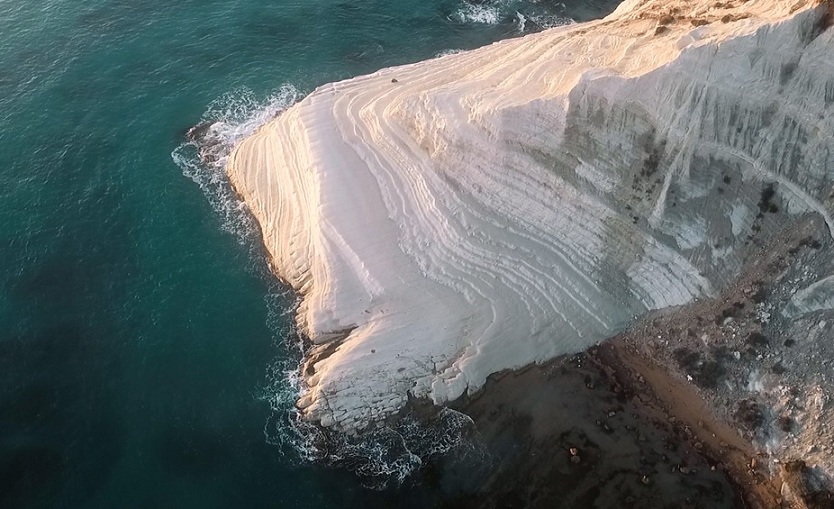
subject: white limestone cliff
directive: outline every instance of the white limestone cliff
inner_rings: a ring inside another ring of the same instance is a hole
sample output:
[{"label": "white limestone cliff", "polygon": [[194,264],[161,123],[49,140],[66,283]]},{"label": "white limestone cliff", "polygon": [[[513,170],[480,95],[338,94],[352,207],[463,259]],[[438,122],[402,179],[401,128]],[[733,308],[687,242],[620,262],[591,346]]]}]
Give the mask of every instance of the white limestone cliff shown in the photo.
[{"label": "white limestone cliff", "polygon": [[230,158],[227,173],[260,224],[275,271],[303,297],[296,320],[314,345],[302,370],[307,389],[297,403],[306,418],[351,431],[398,411],[411,395],[443,402],[480,388],[489,374],[585,349],[621,330],[645,310],[681,305],[711,294],[738,274],[745,244],[756,231],[768,228],[770,191],[788,213],[818,213],[834,228],[834,30],[827,30],[831,6],[813,1],[741,0],[626,0],[611,16],[599,21],[573,25],[323,86],[239,145]]}]

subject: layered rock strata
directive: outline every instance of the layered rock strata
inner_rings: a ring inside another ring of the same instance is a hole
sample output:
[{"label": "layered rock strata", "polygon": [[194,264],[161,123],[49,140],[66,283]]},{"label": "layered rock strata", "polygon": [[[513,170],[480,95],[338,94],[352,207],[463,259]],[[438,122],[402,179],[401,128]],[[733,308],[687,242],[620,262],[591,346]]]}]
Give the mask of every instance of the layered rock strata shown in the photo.
[{"label": "layered rock strata", "polygon": [[[834,30],[829,30],[832,6],[815,1],[743,0],[627,0],[604,20],[564,27],[321,87],[235,148],[227,166],[231,181],[259,222],[275,271],[301,294],[297,323],[313,344],[302,371],[307,387],[297,404],[307,418],[343,430],[356,430],[398,411],[410,397],[428,397],[438,404],[479,389],[489,374],[580,351],[622,330],[644,311],[682,305],[717,292],[741,272],[746,245],[781,215],[814,213],[834,229]],[[830,275],[796,296],[795,310],[834,308]]]}]

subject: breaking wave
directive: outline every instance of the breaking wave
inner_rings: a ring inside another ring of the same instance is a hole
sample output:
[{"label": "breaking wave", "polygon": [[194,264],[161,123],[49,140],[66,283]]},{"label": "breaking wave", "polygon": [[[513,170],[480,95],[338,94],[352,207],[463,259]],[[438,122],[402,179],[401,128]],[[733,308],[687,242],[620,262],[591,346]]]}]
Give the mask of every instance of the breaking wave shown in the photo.
[{"label": "breaking wave", "polygon": [[[219,217],[221,228],[235,236],[239,243],[249,247],[256,271],[262,271],[271,284],[264,298],[267,315],[267,325],[271,333],[277,357],[268,368],[267,380],[258,397],[269,404],[273,412],[266,427],[270,429],[278,413],[290,416],[295,412],[295,402],[304,390],[301,383],[300,368],[304,344],[295,328],[294,317],[298,302],[291,290],[268,273],[268,265],[265,261],[257,223],[233,189],[226,173],[227,159],[237,144],[298,101],[302,95],[293,85],[285,84],[267,98],[259,98],[247,88],[227,93],[210,103],[197,124],[188,130],[185,141],[172,152],[172,158],[186,176],[198,185]],[[276,443],[276,437],[283,436],[281,451],[289,457],[305,458],[304,445],[312,432],[300,423],[288,427],[284,422],[282,435],[269,431],[270,442]]]},{"label": "breaking wave", "polygon": [[471,3],[465,2],[463,6],[454,13],[453,18],[462,23],[474,23],[492,25],[498,24],[502,18],[502,7],[505,2],[497,3]]},{"label": "breaking wave", "polygon": [[447,408],[442,408],[429,418],[406,415],[393,424],[380,426],[370,431],[355,435],[332,431],[302,420],[297,412],[274,408],[273,417],[265,428],[268,442],[279,447],[285,453],[291,450],[301,462],[313,462],[354,472],[366,488],[381,490],[401,485],[432,460],[443,459],[453,464],[471,460],[483,464],[490,461],[489,453],[479,439],[474,423],[466,414]]},{"label": "breaking wave", "polygon": [[449,55],[457,54],[462,52],[465,50],[457,49],[447,49],[439,52],[435,54],[435,58],[438,58],[443,57]]},{"label": "breaking wave", "polygon": [[469,0],[465,0],[461,6],[450,16],[451,20],[461,23],[470,24],[495,25],[514,25],[515,31],[520,34],[532,33],[547,29],[574,23],[572,19],[565,15],[566,7],[562,3],[553,5],[533,0],[529,1],[521,0],[488,0],[480,2]]},{"label": "breaking wave", "polygon": [[243,89],[225,94],[211,103],[196,125],[188,130],[186,141],[175,149],[171,155],[175,163],[181,168],[184,175],[194,181],[201,189],[219,216],[223,230],[233,233],[242,244],[257,232],[257,225],[253,217],[246,212],[244,204],[236,195],[225,173],[226,162],[234,147],[260,127],[297,102],[301,95],[293,85],[285,84],[269,97],[260,100],[251,90]]}]

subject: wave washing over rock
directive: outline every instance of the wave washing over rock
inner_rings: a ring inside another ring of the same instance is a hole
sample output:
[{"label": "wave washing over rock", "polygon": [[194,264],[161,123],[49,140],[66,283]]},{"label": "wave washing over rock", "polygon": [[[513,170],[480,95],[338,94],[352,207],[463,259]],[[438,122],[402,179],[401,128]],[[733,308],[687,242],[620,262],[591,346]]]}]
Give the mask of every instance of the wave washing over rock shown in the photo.
[{"label": "wave washing over rock", "polygon": [[647,310],[682,305],[713,294],[740,272],[745,243],[763,223],[757,220],[765,196],[776,194],[793,214],[816,212],[832,227],[834,169],[834,37],[829,4],[759,0],[725,2],[626,0],[611,16],[599,21],[567,26],[481,48],[323,86],[242,142],[229,158],[227,173],[258,221],[275,271],[301,294],[297,324],[313,343],[301,372],[306,386],[297,403],[306,419],[340,430],[356,430],[399,411],[411,396],[442,403],[481,388],[489,374],[579,351],[615,334]]},{"label": "wave washing over rock", "polygon": [[300,94],[292,84],[283,84],[277,91],[264,101],[259,101],[251,91],[245,89],[226,94],[212,102],[198,123],[186,133],[187,141],[176,148],[171,155],[173,160],[182,170],[184,175],[196,183],[201,189],[221,218],[222,229],[234,234],[241,242],[258,229],[246,212],[225,177],[225,169],[229,155],[237,144],[254,133],[258,128],[281,113],[298,100]]}]

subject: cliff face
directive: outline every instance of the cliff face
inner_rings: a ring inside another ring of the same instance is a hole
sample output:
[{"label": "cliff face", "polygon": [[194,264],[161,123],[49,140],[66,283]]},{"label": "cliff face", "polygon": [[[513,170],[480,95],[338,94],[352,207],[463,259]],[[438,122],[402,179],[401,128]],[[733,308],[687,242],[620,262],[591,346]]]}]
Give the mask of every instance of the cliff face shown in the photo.
[{"label": "cliff face", "polygon": [[[480,388],[489,374],[581,350],[618,332],[647,310],[683,305],[718,292],[742,271],[751,246],[794,214],[817,213],[834,229],[834,30],[828,30],[830,4],[766,0],[715,2],[628,0],[605,20],[566,27],[322,87],[241,144],[227,166],[232,182],[258,220],[276,271],[303,295],[297,322],[314,344],[302,372],[308,387],[297,403],[307,417],[344,430],[355,429],[399,410],[410,395],[442,402]],[[796,298],[819,311],[834,307],[834,286],[824,279]]]}]

